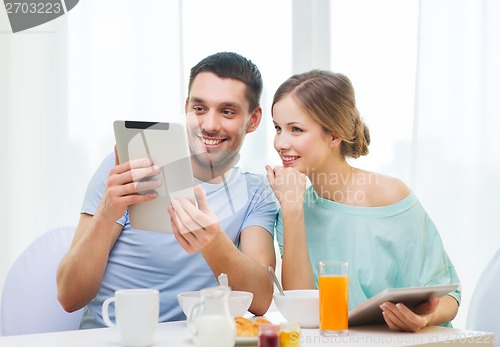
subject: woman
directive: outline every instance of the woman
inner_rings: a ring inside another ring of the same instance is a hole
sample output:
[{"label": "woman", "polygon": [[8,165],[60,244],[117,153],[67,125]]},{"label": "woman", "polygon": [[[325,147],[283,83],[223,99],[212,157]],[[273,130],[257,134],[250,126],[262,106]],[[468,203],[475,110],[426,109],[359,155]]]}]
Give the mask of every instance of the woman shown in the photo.
[{"label": "woman", "polygon": [[[274,168],[267,166],[267,177],[282,207],[277,222],[277,238],[282,254],[282,281],[285,289],[317,288],[317,263],[322,260],[346,260],[350,266],[349,293],[349,308],[351,309],[386,288],[422,286],[459,283],[455,270],[445,251],[437,229],[415,196],[405,184],[398,179],[353,167],[347,162],[346,157],[357,158],[368,153],[370,138],[368,129],[361,119],[355,104],[354,90],[349,79],[341,74],[316,70],[292,76],[279,87],[275,94],[272,106],[272,115],[276,130],[274,145],[282,160],[283,166]],[[380,306],[387,324],[392,330],[417,331],[428,325],[448,324],[456,316],[460,299],[460,289],[448,295],[430,300],[411,311],[402,304],[385,303]],[[306,189],[306,176],[312,184]]]}]

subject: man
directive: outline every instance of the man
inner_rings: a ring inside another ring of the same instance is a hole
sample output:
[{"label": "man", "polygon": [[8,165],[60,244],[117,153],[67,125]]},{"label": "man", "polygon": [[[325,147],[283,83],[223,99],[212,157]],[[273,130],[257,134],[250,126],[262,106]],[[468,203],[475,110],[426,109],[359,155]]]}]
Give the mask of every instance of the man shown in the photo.
[{"label": "man", "polygon": [[106,298],[113,296],[116,289],[146,287],[160,289],[160,321],[185,319],[176,298],[178,293],[217,285],[217,277],[221,272],[227,273],[231,289],[251,291],[255,295],[249,310],[257,315],[265,314],[271,302],[273,289],[266,270],[267,265],[276,265],[272,236],[277,207],[273,194],[262,176],[241,172],[235,165],[246,134],[254,131],[260,123],[262,112],[259,101],[262,90],[262,80],[257,66],[238,54],[223,52],[207,57],[192,67],[185,109],[194,176],[200,185],[194,188],[198,206],[187,200],[174,201],[168,211],[172,217],[174,234],[133,230],[128,220],[127,206],[156,198],[156,193],[139,194],[143,191],[151,191],[163,183],[152,180],[137,187],[132,178],[156,175],[160,170],[148,159],[135,160],[121,164],[111,155],[105,159],[89,184],[80,219],[71,248],[60,264],[57,275],[58,299],[66,311],[73,311],[86,306],[81,328],[104,327],[101,315],[101,305]]}]

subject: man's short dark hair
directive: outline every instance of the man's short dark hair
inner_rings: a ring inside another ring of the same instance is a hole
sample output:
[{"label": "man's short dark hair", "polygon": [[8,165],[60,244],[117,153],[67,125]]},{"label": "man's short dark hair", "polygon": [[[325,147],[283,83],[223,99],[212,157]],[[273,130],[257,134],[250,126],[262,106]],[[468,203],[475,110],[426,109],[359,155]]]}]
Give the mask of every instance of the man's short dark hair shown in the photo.
[{"label": "man's short dark hair", "polygon": [[188,93],[190,94],[192,83],[197,75],[202,72],[211,72],[221,78],[228,78],[238,80],[242,82],[246,85],[246,96],[249,102],[250,106],[249,112],[253,112],[260,104],[260,98],[262,93],[263,85],[261,74],[256,65],[246,58],[234,52],[219,52],[203,59],[191,69],[188,88]]}]

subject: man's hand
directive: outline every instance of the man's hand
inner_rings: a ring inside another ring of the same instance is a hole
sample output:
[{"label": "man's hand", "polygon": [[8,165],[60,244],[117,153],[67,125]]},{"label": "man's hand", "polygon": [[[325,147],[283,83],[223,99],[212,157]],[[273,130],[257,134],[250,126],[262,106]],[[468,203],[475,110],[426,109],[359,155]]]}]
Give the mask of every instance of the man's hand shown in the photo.
[{"label": "man's hand", "polygon": [[142,181],[144,178],[156,175],[160,172],[160,168],[152,163],[149,158],[145,158],[134,160],[119,164],[115,145],[115,161],[116,165],[110,171],[104,192],[103,198],[95,214],[103,215],[115,221],[122,217],[126,210],[127,206],[140,202],[152,200],[156,198],[158,194],[154,190],[162,185],[161,180],[150,180]]},{"label": "man's hand", "polygon": [[174,236],[181,245],[188,253],[192,254],[201,249],[214,239],[217,234],[220,230],[217,217],[209,208],[206,199],[206,195],[203,189],[198,184],[194,188],[195,196],[197,201],[198,207],[191,201],[187,199],[174,200],[168,210],[170,215],[172,227],[174,231]]}]

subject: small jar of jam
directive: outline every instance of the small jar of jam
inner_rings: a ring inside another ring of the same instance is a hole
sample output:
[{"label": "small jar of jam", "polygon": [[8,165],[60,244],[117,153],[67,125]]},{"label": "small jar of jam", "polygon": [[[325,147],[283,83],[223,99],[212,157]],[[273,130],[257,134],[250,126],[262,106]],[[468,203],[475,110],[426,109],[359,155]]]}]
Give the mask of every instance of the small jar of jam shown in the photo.
[{"label": "small jar of jam", "polygon": [[271,324],[260,324],[258,330],[258,347],[279,347],[279,340],[280,326]]}]

